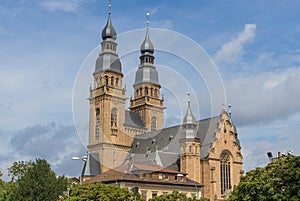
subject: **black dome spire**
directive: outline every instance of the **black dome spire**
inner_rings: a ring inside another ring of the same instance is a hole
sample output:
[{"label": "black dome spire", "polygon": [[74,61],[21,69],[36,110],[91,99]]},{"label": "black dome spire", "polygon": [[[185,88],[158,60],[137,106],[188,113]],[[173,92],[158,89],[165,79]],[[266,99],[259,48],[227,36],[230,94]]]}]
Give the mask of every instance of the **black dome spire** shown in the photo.
[{"label": "black dome spire", "polygon": [[140,48],[141,53],[143,54],[147,52],[151,53],[152,55],[154,52],[154,47],[150,39],[149,34],[149,26],[148,28],[149,21],[149,17],[150,13],[147,13],[146,28],[146,35],[144,40]]},{"label": "black dome spire", "polygon": [[112,24],[110,16],[110,11],[109,13],[106,25],[103,30],[102,33],[102,39],[104,40],[108,38],[112,38],[112,39],[116,40],[117,36],[116,32]]}]

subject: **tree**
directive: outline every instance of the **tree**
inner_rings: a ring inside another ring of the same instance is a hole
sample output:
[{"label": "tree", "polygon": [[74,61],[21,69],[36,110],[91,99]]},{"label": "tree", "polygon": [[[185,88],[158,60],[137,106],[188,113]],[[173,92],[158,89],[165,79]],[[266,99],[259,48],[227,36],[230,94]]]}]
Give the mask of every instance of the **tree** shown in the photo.
[{"label": "tree", "polygon": [[290,155],[280,158],[270,163],[264,168],[257,168],[254,170],[248,172],[246,176],[242,177],[240,183],[235,187],[228,200],[231,201],[253,201],[260,200],[269,201],[273,200],[290,201],[298,201],[300,196],[300,156],[295,156]]},{"label": "tree", "polygon": [[33,162],[31,161],[27,162],[21,161],[17,162],[14,162],[12,166],[9,168],[8,169],[8,176],[11,176],[11,181],[15,182],[16,181],[22,178],[27,171],[33,166]]},{"label": "tree", "polygon": [[[73,187],[70,193],[70,197],[66,200],[69,201],[120,201],[133,201],[134,197],[133,193],[128,191],[127,189],[121,188],[117,186],[111,186],[100,183],[91,183],[93,184],[89,184],[77,185]],[[140,197],[138,194],[136,201],[141,201]]]},{"label": "tree", "polygon": [[58,197],[63,194],[67,187],[67,179],[63,176],[56,177],[56,175],[51,169],[49,165],[46,160],[38,159],[34,162],[27,162],[29,163],[21,162],[15,162],[8,170],[9,174],[11,177],[11,181],[6,183],[5,192],[0,194],[0,200],[11,201],[49,201],[58,200]]},{"label": "tree", "polygon": [[12,201],[13,191],[15,187],[15,183],[13,182],[3,182],[3,185],[1,189],[0,190],[0,201]]},{"label": "tree", "polygon": [[181,193],[180,193],[177,191],[173,191],[171,194],[158,196],[151,199],[149,200],[152,201],[175,201],[173,200],[180,201],[209,201],[209,199],[205,198],[195,199],[197,198],[189,198],[185,195]]},{"label": "tree", "polygon": [[0,170],[0,192],[2,191],[4,184],[4,182],[1,178],[3,176],[3,172],[2,174]]}]

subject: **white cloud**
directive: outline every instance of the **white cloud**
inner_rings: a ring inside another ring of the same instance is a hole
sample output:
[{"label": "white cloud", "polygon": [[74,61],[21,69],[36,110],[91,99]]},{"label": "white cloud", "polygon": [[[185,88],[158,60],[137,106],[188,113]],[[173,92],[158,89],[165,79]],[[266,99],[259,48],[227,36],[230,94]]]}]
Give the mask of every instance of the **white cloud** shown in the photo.
[{"label": "white cloud", "polygon": [[159,6],[155,6],[157,7],[147,9],[147,10],[151,15],[156,13],[160,8]]},{"label": "white cloud", "polygon": [[[80,141],[73,125],[58,125],[54,123],[49,123],[46,125],[39,125],[39,124],[12,132],[10,132],[8,136],[4,135],[1,142],[1,149],[0,158],[2,162],[0,166],[2,172],[10,166],[11,166],[14,161],[25,161],[34,160],[37,158],[42,158],[47,160],[51,164],[53,169],[59,174],[63,174],[71,176],[77,175],[77,173],[80,169],[80,165],[75,166],[71,159],[72,156],[82,155],[86,152],[85,148]],[[8,131],[0,130],[0,134]]]},{"label": "white cloud", "polygon": [[266,165],[269,161],[266,152],[272,152],[274,157],[279,152],[284,153],[282,152],[292,151],[294,155],[299,155],[300,151],[300,148],[296,142],[298,141],[298,134],[294,132],[300,128],[298,123],[300,119],[300,112],[291,117],[286,120],[280,121],[260,126],[245,127],[239,128],[239,137],[241,141],[242,145],[242,149],[244,160],[244,164],[243,166],[244,170],[248,171],[257,167],[262,167]]},{"label": "white cloud", "polygon": [[294,114],[300,111],[300,92],[299,88],[300,82],[300,67],[294,67],[292,68],[288,68],[280,71],[266,72],[254,76],[243,78],[239,78],[229,81],[226,85],[227,96],[235,111],[234,116],[240,125],[248,125],[268,123],[280,119],[285,119]]},{"label": "white cloud", "polygon": [[67,12],[73,12],[77,10],[79,1],[69,0],[49,0],[44,2],[40,5],[44,8],[51,11],[55,11],[55,10]]},{"label": "white cloud", "polygon": [[256,26],[256,24],[246,24],[243,31],[237,36],[233,38],[228,42],[224,44],[214,57],[214,60],[217,64],[226,63],[232,64],[240,60],[241,56],[244,54],[244,47],[245,45],[253,40],[255,36]]}]

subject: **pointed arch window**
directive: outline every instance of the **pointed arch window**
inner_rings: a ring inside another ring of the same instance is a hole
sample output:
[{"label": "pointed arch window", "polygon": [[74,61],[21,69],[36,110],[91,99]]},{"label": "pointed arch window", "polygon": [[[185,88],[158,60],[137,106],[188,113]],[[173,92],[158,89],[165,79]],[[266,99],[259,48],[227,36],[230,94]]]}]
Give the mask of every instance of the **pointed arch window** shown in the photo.
[{"label": "pointed arch window", "polygon": [[119,87],[119,78],[116,78],[116,87]]},{"label": "pointed arch window", "polygon": [[112,76],[111,79],[111,86],[114,86],[114,76]]},{"label": "pointed arch window", "polygon": [[105,79],[105,85],[108,85],[109,80],[108,82],[108,76],[106,74]]},{"label": "pointed arch window", "polygon": [[155,131],[156,129],[156,117],[152,117],[151,120],[151,131]]},{"label": "pointed arch window", "polygon": [[140,96],[142,96],[142,88],[140,88]]},{"label": "pointed arch window", "polygon": [[117,126],[117,109],[115,108],[113,108],[111,114],[111,126]]},{"label": "pointed arch window", "polygon": [[96,119],[95,126],[95,140],[99,140],[100,134],[100,110],[98,107],[96,110],[96,117],[95,121]]},{"label": "pointed arch window", "polygon": [[225,190],[231,189],[231,185],[230,164],[230,157],[229,153],[225,152],[224,151],[221,155],[220,160],[220,171],[221,189],[221,194],[223,194],[227,191]]},{"label": "pointed arch window", "polygon": [[148,95],[148,87],[145,87],[145,95]]}]

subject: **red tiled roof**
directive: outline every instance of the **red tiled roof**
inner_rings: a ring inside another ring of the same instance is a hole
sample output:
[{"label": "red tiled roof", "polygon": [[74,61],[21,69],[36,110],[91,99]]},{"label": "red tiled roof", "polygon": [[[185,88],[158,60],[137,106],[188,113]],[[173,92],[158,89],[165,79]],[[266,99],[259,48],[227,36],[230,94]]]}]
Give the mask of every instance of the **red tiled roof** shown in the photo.
[{"label": "red tiled roof", "polygon": [[142,179],[137,175],[132,173],[130,170],[141,170],[157,172],[176,174],[183,174],[183,173],[165,168],[162,167],[158,165],[136,164],[138,163],[127,163],[129,164],[124,164],[117,167],[108,171],[98,175],[86,181],[85,183],[94,183],[98,182],[107,183],[113,183],[123,181],[133,182],[140,183],[147,183],[167,185],[177,185],[192,186],[196,186],[200,187],[203,186],[199,183],[195,181],[191,180],[187,178],[186,182],[180,181],[160,180],[146,179]]}]

